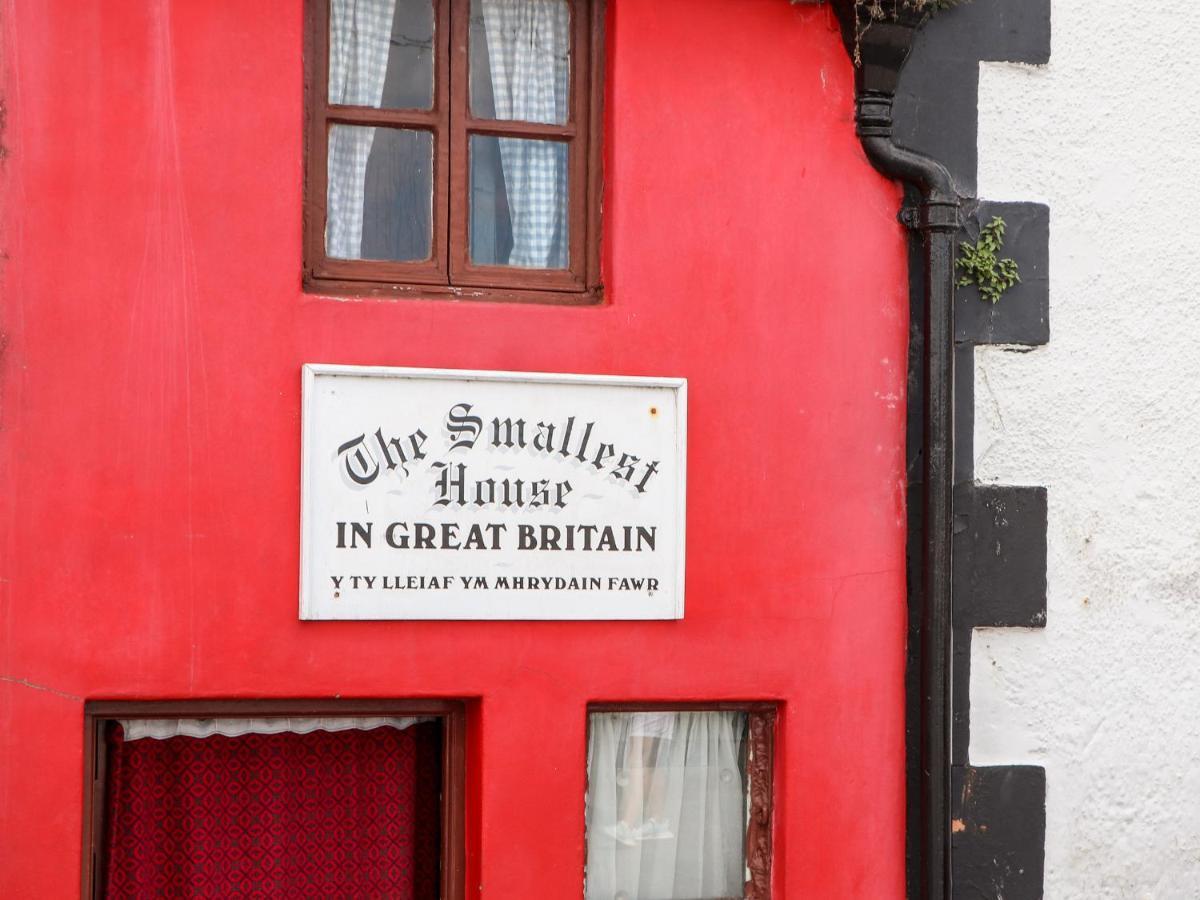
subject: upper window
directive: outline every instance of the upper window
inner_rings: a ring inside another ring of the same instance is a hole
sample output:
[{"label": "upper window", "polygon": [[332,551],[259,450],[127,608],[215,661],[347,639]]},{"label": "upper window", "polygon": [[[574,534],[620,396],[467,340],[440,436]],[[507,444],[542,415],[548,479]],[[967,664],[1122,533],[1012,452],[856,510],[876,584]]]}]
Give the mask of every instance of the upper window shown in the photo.
[{"label": "upper window", "polygon": [[309,122],[306,189],[305,283],[318,290],[464,296],[578,302],[596,297],[598,285],[601,0],[309,0]]}]

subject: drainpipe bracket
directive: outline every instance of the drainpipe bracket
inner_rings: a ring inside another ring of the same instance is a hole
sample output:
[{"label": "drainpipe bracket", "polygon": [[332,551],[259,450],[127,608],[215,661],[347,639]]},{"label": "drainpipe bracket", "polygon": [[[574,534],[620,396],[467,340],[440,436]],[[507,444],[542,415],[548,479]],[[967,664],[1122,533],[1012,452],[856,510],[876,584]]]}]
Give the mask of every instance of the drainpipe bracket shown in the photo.
[{"label": "drainpipe bracket", "polygon": [[902,225],[911,230],[925,232],[958,232],[961,222],[959,201],[947,199],[931,199],[916,205],[904,206],[898,214],[898,219]]},{"label": "drainpipe bracket", "polygon": [[856,131],[859,138],[872,137],[891,138],[893,127],[892,110],[893,100],[892,96],[875,92],[870,92],[859,95],[856,99]]},{"label": "drainpipe bracket", "polygon": [[958,198],[932,196],[920,205],[919,227],[922,231],[931,232],[957,232],[961,226],[961,219],[960,214],[961,204]]}]

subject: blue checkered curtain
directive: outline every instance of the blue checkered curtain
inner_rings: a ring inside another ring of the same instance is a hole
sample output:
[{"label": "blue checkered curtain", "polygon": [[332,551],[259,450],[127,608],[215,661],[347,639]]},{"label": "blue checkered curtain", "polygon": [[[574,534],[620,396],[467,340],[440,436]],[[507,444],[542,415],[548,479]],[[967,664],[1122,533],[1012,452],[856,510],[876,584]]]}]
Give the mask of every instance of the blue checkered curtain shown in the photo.
[{"label": "blue checkered curtain", "polygon": [[[396,0],[332,0],[330,11],[329,104],[378,107],[382,100],[389,53]],[[331,257],[354,259],[361,258],[366,173],[376,129],[334,125],[329,137],[326,239],[326,252]]]},{"label": "blue checkered curtain", "polygon": [[[482,0],[482,5],[496,118],[553,124],[566,123],[569,114],[570,30],[570,4],[565,0]],[[508,265],[533,268],[566,268],[568,260],[568,183],[567,144],[501,137],[498,142],[511,222],[513,244]]]}]

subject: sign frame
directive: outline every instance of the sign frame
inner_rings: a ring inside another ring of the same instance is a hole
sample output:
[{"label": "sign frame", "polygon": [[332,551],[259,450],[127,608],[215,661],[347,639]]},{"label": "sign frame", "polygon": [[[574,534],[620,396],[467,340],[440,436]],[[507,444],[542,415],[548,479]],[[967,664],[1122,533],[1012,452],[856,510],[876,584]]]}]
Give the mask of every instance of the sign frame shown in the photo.
[{"label": "sign frame", "polygon": [[[299,613],[300,620],[317,621],[666,621],[684,619],[686,543],[687,378],[536,372],[305,363],[302,367],[302,382]],[[317,392],[317,380],[324,376],[342,376],[368,378],[533,384],[564,386],[668,389],[674,392],[674,454],[670,461],[675,465],[674,541],[677,552],[673,575],[674,601],[669,613],[606,615],[506,615],[502,611],[486,616],[450,614],[441,615],[411,614],[388,616],[349,615],[333,617],[320,614],[312,591],[315,575],[311,570],[314,563],[310,549],[317,520],[311,479],[315,476],[316,418],[314,407]]]}]

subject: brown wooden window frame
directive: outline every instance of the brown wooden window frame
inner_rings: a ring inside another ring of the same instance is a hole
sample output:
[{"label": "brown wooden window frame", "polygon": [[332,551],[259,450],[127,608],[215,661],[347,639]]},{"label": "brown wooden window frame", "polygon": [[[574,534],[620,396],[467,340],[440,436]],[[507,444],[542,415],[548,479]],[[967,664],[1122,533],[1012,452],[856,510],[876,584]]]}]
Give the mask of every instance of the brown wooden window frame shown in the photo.
[{"label": "brown wooden window frame", "polygon": [[431,716],[441,718],[443,730],[441,900],[465,900],[465,827],[466,705],[464,701],[428,699],[414,700],[363,699],[355,700],[257,699],[253,700],[87,701],[84,710],[84,791],[82,840],[81,897],[85,900],[102,900],[105,865],[104,819],[107,776],[107,746],[103,732],[110,722],[123,719],[206,718]]},{"label": "brown wooden window frame", "polygon": [[[587,729],[593,713],[674,712],[702,712],[731,711],[747,713],[747,774],[748,818],[745,840],[745,858],[748,876],[741,898],[712,898],[712,900],[770,900],[775,796],[775,749],[779,704],[771,701],[667,702],[637,702],[619,701],[590,703],[587,708]],[[588,839],[585,833],[584,844],[586,849]]]},{"label": "brown wooden window frame", "polygon": [[[305,75],[306,143],[305,147],[303,287],[306,291],[344,296],[384,296],[491,300],[582,305],[601,301],[600,260],[605,0],[569,0],[572,6],[569,119],[565,125],[555,125],[509,120],[475,118],[470,114],[468,88],[470,0],[433,0],[435,16],[434,93],[431,110],[394,109],[333,105],[328,102],[329,40],[329,0],[306,0]],[[416,129],[434,134],[432,258],[417,263],[329,258],[325,246],[328,134],[334,124]],[[474,265],[469,258],[468,212],[469,200],[468,141],[474,135],[568,141],[568,269],[550,269]]]}]

